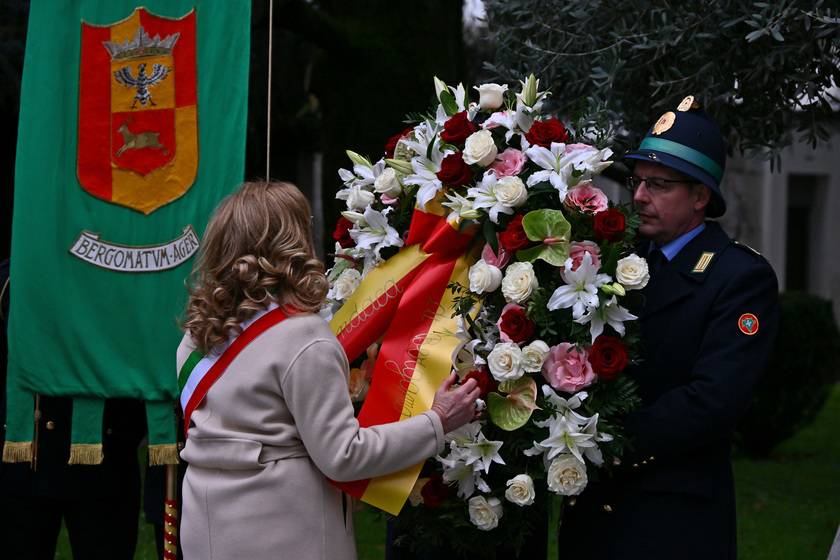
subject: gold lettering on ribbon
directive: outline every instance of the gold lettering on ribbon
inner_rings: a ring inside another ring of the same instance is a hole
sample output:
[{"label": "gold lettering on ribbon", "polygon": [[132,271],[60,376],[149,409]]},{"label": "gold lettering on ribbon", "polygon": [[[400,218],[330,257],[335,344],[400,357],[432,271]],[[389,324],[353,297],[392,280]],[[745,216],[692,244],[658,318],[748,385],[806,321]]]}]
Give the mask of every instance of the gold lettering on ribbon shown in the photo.
[{"label": "gold lettering on ribbon", "polygon": [[404,288],[399,287],[393,279],[390,279],[384,283],[384,288],[377,288],[372,296],[367,298],[361,302],[354,303],[354,311],[350,320],[341,324],[337,332],[347,335],[355,328],[361,326],[364,321],[378,310],[384,307],[389,300],[399,297],[400,294],[404,292]]},{"label": "gold lettering on ribbon", "polygon": [[[417,404],[416,399],[421,390],[418,384],[425,376],[425,371],[428,366],[427,362],[431,355],[429,347],[442,343],[442,336],[435,332],[426,332],[414,335],[405,353],[408,359],[402,362],[402,366],[394,360],[387,361],[386,366],[391,372],[396,373],[399,379],[393,405],[394,409],[399,411],[401,416],[400,420],[411,417]],[[422,317],[426,320],[432,320],[449,319],[446,313],[446,309],[438,302],[430,297]]]}]

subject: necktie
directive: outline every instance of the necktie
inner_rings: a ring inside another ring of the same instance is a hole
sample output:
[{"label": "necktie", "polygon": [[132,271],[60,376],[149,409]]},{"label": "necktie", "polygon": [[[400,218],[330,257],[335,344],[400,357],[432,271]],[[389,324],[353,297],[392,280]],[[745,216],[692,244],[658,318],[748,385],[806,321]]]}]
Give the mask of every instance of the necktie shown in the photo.
[{"label": "necktie", "polygon": [[651,275],[655,274],[658,271],[668,263],[668,260],[660,249],[653,249],[649,254],[647,259],[650,272]]}]

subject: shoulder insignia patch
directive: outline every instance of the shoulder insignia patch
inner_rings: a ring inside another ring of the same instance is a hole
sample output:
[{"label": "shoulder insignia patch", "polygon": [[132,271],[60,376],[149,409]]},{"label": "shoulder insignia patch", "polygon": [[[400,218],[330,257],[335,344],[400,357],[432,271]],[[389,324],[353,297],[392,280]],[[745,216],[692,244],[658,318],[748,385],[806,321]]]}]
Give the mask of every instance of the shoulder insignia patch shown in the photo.
[{"label": "shoulder insignia patch", "polygon": [[713,252],[704,252],[700,257],[691,272],[694,273],[701,273],[705,272],[711,261],[716,254]]},{"label": "shoulder insignia patch", "polygon": [[750,313],[746,313],[741,315],[738,321],[738,326],[741,332],[747,335],[752,335],[757,333],[759,329],[759,323],[758,319],[754,314]]}]

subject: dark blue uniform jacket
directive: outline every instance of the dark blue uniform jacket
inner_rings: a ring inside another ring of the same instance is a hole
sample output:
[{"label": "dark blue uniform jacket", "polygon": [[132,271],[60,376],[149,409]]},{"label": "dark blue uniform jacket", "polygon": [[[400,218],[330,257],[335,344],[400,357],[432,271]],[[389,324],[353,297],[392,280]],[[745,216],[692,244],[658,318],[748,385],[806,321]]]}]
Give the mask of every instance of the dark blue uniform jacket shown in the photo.
[{"label": "dark blue uniform jacket", "polygon": [[626,426],[634,442],[634,450],[623,458],[613,477],[590,483],[573,505],[564,508],[559,541],[560,558],[614,559],[736,559],[735,500],[730,457],[732,430],[751,402],[757,382],[768,361],[778,330],[778,285],[774,271],[763,257],[730,239],[716,222],[708,222],[705,230],[687,244],[646,286],[644,307],[633,311],[640,317],[644,347],[641,362],[629,372],[637,380],[643,407],[627,417]]}]

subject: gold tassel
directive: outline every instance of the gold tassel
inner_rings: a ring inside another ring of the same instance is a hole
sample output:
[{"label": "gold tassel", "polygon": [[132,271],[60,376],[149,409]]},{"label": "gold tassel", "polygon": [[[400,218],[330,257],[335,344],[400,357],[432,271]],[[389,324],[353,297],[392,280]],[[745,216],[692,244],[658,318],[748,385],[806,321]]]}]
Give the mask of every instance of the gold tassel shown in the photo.
[{"label": "gold tassel", "polygon": [[32,442],[7,442],[4,444],[2,461],[7,463],[30,462],[32,458]]},{"label": "gold tassel", "polygon": [[179,464],[179,458],[177,444],[159,444],[157,445],[149,445],[149,466],[175,464]]},{"label": "gold tassel", "polygon": [[71,444],[70,457],[68,464],[75,464],[94,465],[101,464],[104,457],[102,444]]}]

